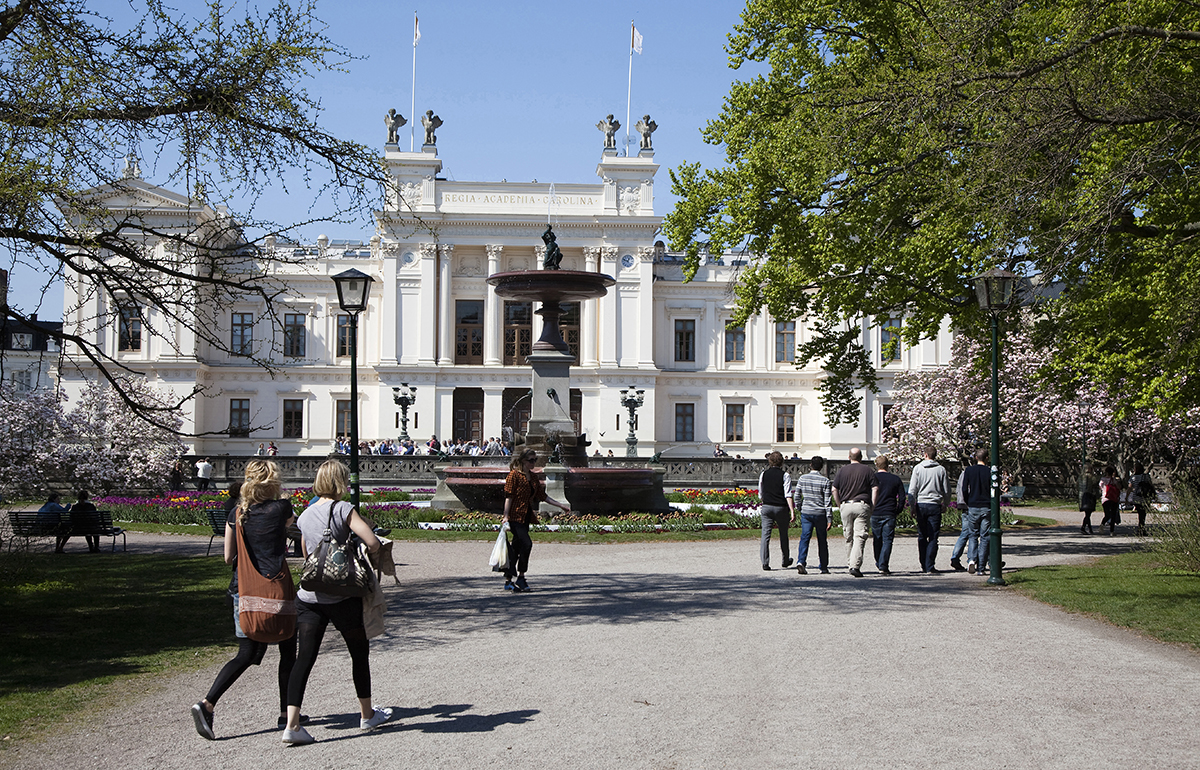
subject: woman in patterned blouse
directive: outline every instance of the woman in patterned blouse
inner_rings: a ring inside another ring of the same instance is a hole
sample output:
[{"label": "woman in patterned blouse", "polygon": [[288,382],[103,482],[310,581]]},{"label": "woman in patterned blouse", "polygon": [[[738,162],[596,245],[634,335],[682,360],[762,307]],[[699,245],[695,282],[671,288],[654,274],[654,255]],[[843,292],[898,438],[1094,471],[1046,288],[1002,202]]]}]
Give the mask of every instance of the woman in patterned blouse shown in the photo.
[{"label": "woman in patterned blouse", "polygon": [[537,452],[527,449],[513,457],[505,484],[505,501],[503,521],[508,523],[512,536],[509,548],[509,566],[505,573],[505,589],[518,592],[531,590],[525,579],[529,556],[532,549],[532,541],[529,534],[529,526],[538,522],[536,511],[537,502],[545,501],[560,508],[565,512],[569,512],[569,506],[547,496],[545,486],[532,471],[537,460]]}]

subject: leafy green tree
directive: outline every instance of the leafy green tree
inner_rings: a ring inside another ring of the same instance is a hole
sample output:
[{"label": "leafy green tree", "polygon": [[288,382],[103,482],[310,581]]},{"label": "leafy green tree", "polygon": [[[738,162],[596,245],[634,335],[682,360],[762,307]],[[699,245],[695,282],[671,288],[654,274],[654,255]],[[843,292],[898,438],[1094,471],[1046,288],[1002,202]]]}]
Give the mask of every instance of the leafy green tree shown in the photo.
[{"label": "leafy green tree", "polygon": [[751,0],[727,45],[732,67],[761,66],[766,72],[733,85],[721,114],[703,129],[707,141],[727,147],[727,165],[707,171],[686,163],[670,172],[680,202],[664,223],[674,248],[686,249],[693,268],[702,243],[711,250],[744,247],[754,260],[738,279],[736,323],[765,306],[778,319],[809,317],[820,341],[800,350],[798,364],[820,359],[830,372],[822,398],[831,420],[856,418],[856,388],[874,386],[870,366],[849,329],[865,315],[878,325],[903,311],[905,344],[932,336],[946,316],[963,334],[982,335],[987,327],[972,296],[971,277],[996,266],[1030,276],[1044,313],[1041,334],[1059,341],[1059,366],[1105,384],[1126,408],[1148,405],[1168,414],[1200,403],[1200,342],[1194,309],[1200,290],[1200,190],[1193,181],[1200,150],[1200,95],[1194,80],[1200,58],[1200,4],[1165,0],[954,0],[892,1]]},{"label": "leafy green tree", "polygon": [[[233,299],[259,298],[273,316],[272,303],[282,289],[271,277],[277,254],[267,256],[245,240],[246,229],[276,236],[302,224],[267,221],[254,217],[255,201],[268,185],[300,185],[297,211],[319,199],[328,220],[344,221],[370,210],[383,175],[377,154],[361,145],[337,139],[320,127],[320,102],[304,90],[305,79],[313,72],[338,69],[352,56],[327,38],[310,2],[280,3],[262,12],[252,8],[237,15],[221,0],[210,0],[201,18],[187,18],[159,0],[138,0],[133,26],[123,27],[82,0],[23,0],[0,5],[0,241],[17,263],[43,270],[48,284],[62,277],[157,316],[160,329],[181,325],[220,351],[231,345],[195,310],[201,306],[209,313]],[[196,203],[195,223],[181,231],[102,205],[133,186],[138,178],[136,148],[152,152],[165,183],[186,191]],[[106,379],[144,416],[162,415],[166,426],[176,405],[144,401],[122,384],[126,367],[87,334],[73,334],[69,323],[60,340],[69,353]],[[23,319],[25,314],[4,302],[0,309],[7,318]],[[173,345],[173,337],[163,333],[161,343]]]}]

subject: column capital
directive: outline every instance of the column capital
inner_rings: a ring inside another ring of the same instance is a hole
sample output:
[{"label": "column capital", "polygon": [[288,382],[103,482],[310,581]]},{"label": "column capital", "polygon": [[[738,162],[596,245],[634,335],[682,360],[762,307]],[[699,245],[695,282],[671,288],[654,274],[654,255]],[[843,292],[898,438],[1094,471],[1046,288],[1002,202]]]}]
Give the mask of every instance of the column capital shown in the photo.
[{"label": "column capital", "polygon": [[437,247],[439,252],[443,257],[448,258],[452,257],[454,249],[454,244],[438,244]]},{"label": "column capital", "polygon": [[487,245],[486,248],[487,256],[489,260],[498,260],[502,257],[504,249],[504,245]]},{"label": "column capital", "polygon": [[436,255],[437,248],[437,244],[433,243],[421,243],[418,248],[422,257],[432,257]]}]

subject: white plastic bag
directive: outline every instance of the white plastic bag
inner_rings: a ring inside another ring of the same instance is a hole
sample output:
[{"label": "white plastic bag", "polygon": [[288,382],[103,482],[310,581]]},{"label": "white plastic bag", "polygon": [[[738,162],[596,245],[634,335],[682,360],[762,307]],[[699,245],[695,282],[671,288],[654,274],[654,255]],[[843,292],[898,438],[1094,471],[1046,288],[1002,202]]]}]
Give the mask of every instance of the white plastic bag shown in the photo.
[{"label": "white plastic bag", "polygon": [[494,572],[499,572],[506,571],[509,566],[509,562],[508,545],[506,535],[508,528],[507,522],[501,524],[501,527],[496,542],[492,550],[489,561],[489,565]]}]

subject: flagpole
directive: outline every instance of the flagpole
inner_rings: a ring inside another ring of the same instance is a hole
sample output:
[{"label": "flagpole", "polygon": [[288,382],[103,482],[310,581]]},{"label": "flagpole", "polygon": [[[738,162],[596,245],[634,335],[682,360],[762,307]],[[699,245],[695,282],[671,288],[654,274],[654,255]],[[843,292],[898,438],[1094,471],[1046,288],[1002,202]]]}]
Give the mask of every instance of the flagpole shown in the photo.
[{"label": "flagpole", "polygon": [[417,14],[414,10],[414,35],[412,65],[412,104],[410,110],[410,152],[415,151],[415,125],[416,121],[415,104],[415,74],[418,26],[418,21]]},{"label": "flagpole", "polygon": [[627,111],[625,127],[626,127],[626,141],[625,154],[627,158],[630,141],[630,128],[629,124],[630,118],[631,91],[632,75],[632,59],[634,51],[634,42],[635,28],[634,21],[631,19],[631,40],[629,54],[629,68],[627,98]]}]

